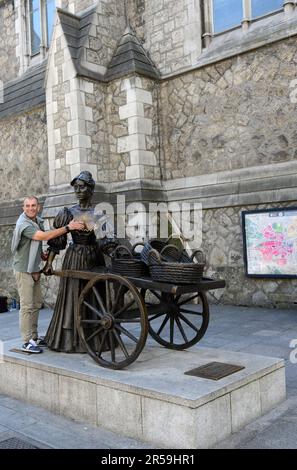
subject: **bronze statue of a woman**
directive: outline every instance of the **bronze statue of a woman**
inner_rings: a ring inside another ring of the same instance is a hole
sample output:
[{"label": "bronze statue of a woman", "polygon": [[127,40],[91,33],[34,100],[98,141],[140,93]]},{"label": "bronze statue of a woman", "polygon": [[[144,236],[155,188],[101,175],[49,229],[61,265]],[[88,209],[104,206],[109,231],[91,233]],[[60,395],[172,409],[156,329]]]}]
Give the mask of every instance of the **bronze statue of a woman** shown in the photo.
[{"label": "bronze statue of a woman", "polygon": [[[73,219],[85,222],[85,231],[71,231],[72,241],[66,251],[62,266],[62,270],[90,270],[97,266],[105,266],[104,257],[95,235],[93,226],[88,221],[92,220],[94,213],[94,209],[91,204],[91,199],[94,191],[95,183],[90,172],[83,171],[71,181],[76,196],[78,200],[78,204],[70,208],[65,208],[59,212],[55,219],[53,224],[55,228],[61,227],[66,225]],[[45,339],[49,348],[53,350],[72,353],[75,352],[85,352],[85,349],[79,337],[76,326],[75,309],[81,291],[85,285],[85,281],[77,279],[67,278],[61,278],[59,288],[57,299],[52,319],[48,328]],[[61,250],[65,249],[67,242],[67,235],[49,241],[49,256],[43,271],[46,274],[52,274],[52,263],[56,254]]]}]

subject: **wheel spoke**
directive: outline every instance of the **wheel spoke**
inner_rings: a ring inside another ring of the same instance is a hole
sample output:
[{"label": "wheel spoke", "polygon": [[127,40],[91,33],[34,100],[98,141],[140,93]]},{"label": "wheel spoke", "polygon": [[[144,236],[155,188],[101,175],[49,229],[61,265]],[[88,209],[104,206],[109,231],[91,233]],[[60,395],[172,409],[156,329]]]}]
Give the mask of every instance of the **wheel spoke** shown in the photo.
[{"label": "wheel spoke", "polygon": [[111,309],[111,297],[110,284],[108,280],[105,281],[106,295],[106,305],[108,313],[110,313]]},{"label": "wheel spoke", "polygon": [[127,359],[129,358],[129,355],[127,350],[120,336],[117,332],[115,328],[114,330],[114,334],[119,344],[119,345],[122,350],[124,354]]},{"label": "wheel spoke", "polygon": [[170,317],[169,318],[169,314],[166,314],[166,316],[161,325],[157,333],[157,335],[159,335],[165,326],[167,322]]},{"label": "wheel spoke", "polygon": [[117,317],[127,310],[129,308],[135,303],[135,299],[131,300],[133,301],[128,302],[128,304],[124,306],[118,311],[114,313],[114,317],[116,318]]},{"label": "wheel spoke", "polygon": [[156,295],[154,296],[158,298],[157,299],[161,301],[162,299],[161,295],[156,292],[157,291],[151,290],[149,291],[154,295]]},{"label": "wheel spoke", "polygon": [[115,362],[115,351],[114,338],[112,332],[113,331],[109,331],[110,348],[111,352],[111,358],[112,362]]},{"label": "wheel spoke", "polygon": [[137,343],[138,341],[138,339],[122,326],[120,325],[115,325],[115,328],[120,331],[127,336],[132,340]]},{"label": "wheel spoke", "polygon": [[114,314],[115,311],[118,305],[118,303],[120,299],[124,286],[122,283],[117,293],[114,305],[113,306],[111,313]]},{"label": "wheel spoke", "polygon": [[103,316],[101,312],[100,312],[94,307],[86,301],[83,301],[83,304],[86,306],[91,310],[100,318],[104,317]]},{"label": "wheel spoke", "polygon": [[155,316],[149,317],[149,321],[152,321],[157,318],[165,314],[163,313],[156,313],[158,314],[153,315]]},{"label": "wheel spoke", "polygon": [[174,340],[174,318],[172,317],[170,317],[170,343],[172,344]]},{"label": "wheel spoke", "polygon": [[180,308],[179,311],[185,313],[187,313],[193,315],[203,315],[203,312],[200,312],[189,309],[184,308]]},{"label": "wheel spoke", "polygon": [[86,338],[86,342],[90,341],[93,337],[97,335],[102,329],[103,331],[103,327],[102,326],[100,327],[93,332],[90,336]]},{"label": "wheel spoke", "polygon": [[176,318],[176,322],[179,329],[186,344],[188,341],[188,339],[182,326],[179,318],[177,316]]},{"label": "wheel spoke", "polygon": [[196,293],[196,294],[190,297],[185,300],[185,299],[178,303],[177,305],[180,306],[186,304],[184,303],[188,303],[192,300],[193,300],[199,296],[199,293]]},{"label": "wheel spoke", "polygon": [[106,310],[102,299],[101,296],[95,286],[93,286],[92,289],[95,295],[99,305],[104,315],[108,314]]},{"label": "wheel spoke", "polygon": [[95,324],[101,324],[101,320],[93,319],[84,319],[80,321],[82,322],[80,323]]},{"label": "wheel spoke", "polygon": [[194,325],[185,317],[180,313],[179,315],[182,320],[195,331],[198,333],[199,333],[199,329],[196,328],[195,325]]},{"label": "wheel spoke", "polygon": [[114,318],[113,322],[117,324],[120,323],[138,323],[139,325],[139,319],[133,318],[124,318],[120,317],[122,318]]},{"label": "wheel spoke", "polygon": [[105,330],[103,334],[102,339],[100,344],[99,349],[97,353],[98,357],[99,356],[101,355],[104,344],[108,331],[109,330]]}]

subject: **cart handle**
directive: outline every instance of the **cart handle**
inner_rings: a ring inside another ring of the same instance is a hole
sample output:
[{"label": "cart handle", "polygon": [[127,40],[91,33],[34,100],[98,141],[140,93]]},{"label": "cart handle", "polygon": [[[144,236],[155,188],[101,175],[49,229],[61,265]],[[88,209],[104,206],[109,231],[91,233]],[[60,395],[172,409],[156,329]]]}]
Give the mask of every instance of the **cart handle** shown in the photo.
[{"label": "cart handle", "polygon": [[[202,250],[198,249],[194,251],[190,257],[191,261],[194,262],[194,257],[196,257],[197,262],[203,264],[207,263],[206,262],[206,258],[205,255]],[[179,248],[172,244],[168,245],[167,245],[161,250],[160,255],[161,259],[162,257],[162,256],[168,248],[173,249],[175,249],[178,253],[180,256],[186,250],[184,249],[180,250]]]},{"label": "cart handle", "polygon": [[165,243],[167,244],[169,240],[173,238],[178,239],[183,243],[184,243],[185,239],[182,235],[172,234],[166,239]]},{"label": "cart handle", "polygon": [[131,251],[132,255],[138,254],[136,252],[135,254],[135,249],[137,246],[141,246],[143,247],[146,245],[142,242],[138,242],[134,244]]},{"label": "cart handle", "polygon": [[[194,257],[196,257],[196,258],[199,263],[204,263],[205,265],[206,261],[206,257],[202,250],[197,249],[197,250],[194,251],[191,256],[191,260],[194,261]],[[195,255],[199,254],[198,257]]]},{"label": "cart handle", "polygon": [[148,254],[148,263],[151,264],[155,265],[157,264],[161,264],[161,259],[160,254],[157,250],[153,249],[151,249]]},{"label": "cart handle", "polygon": [[128,254],[129,254],[130,257],[133,258],[133,256],[129,248],[124,245],[118,245],[115,249],[111,254],[111,258],[116,258],[117,254],[120,250],[124,251]]}]

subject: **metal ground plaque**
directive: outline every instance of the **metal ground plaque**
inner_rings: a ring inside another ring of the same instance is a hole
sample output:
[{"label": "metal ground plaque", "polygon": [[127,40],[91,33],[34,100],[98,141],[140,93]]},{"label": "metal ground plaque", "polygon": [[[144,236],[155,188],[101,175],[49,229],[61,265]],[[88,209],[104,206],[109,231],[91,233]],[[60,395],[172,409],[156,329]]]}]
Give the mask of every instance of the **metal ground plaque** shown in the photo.
[{"label": "metal ground plaque", "polygon": [[215,362],[211,362],[204,365],[190,370],[186,372],[185,371],[185,375],[189,375],[202,378],[214,380],[218,380],[239,371],[245,368],[244,366],[225,363]]},{"label": "metal ground plaque", "polygon": [[23,351],[22,349],[16,348],[14,348],[8,351],[13,352],[20,353],[22,354],[27,355],[36,354],[31,352],[32,351]]}]

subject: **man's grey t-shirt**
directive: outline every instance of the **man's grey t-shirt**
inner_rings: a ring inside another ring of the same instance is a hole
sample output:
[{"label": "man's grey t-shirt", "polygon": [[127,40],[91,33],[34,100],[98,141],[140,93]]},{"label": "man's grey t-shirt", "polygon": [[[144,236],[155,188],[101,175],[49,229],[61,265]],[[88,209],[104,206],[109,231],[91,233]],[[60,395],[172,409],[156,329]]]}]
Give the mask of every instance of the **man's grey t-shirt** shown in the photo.
[{"label": "man's grey t-shirt", "polygon": [[[27,272],[29,260],[30,245],[33,237],[38,230],[38,229],[33,226],[28,226],[23,230],[20,242],[19,243],[18,248],[14,256],[14,260],[13,265],[14,270],[18,272]],[[42,249],[42,242],[40,242],[38,249],[33,272],[37,272],[40,270],[40,266]]]}]

